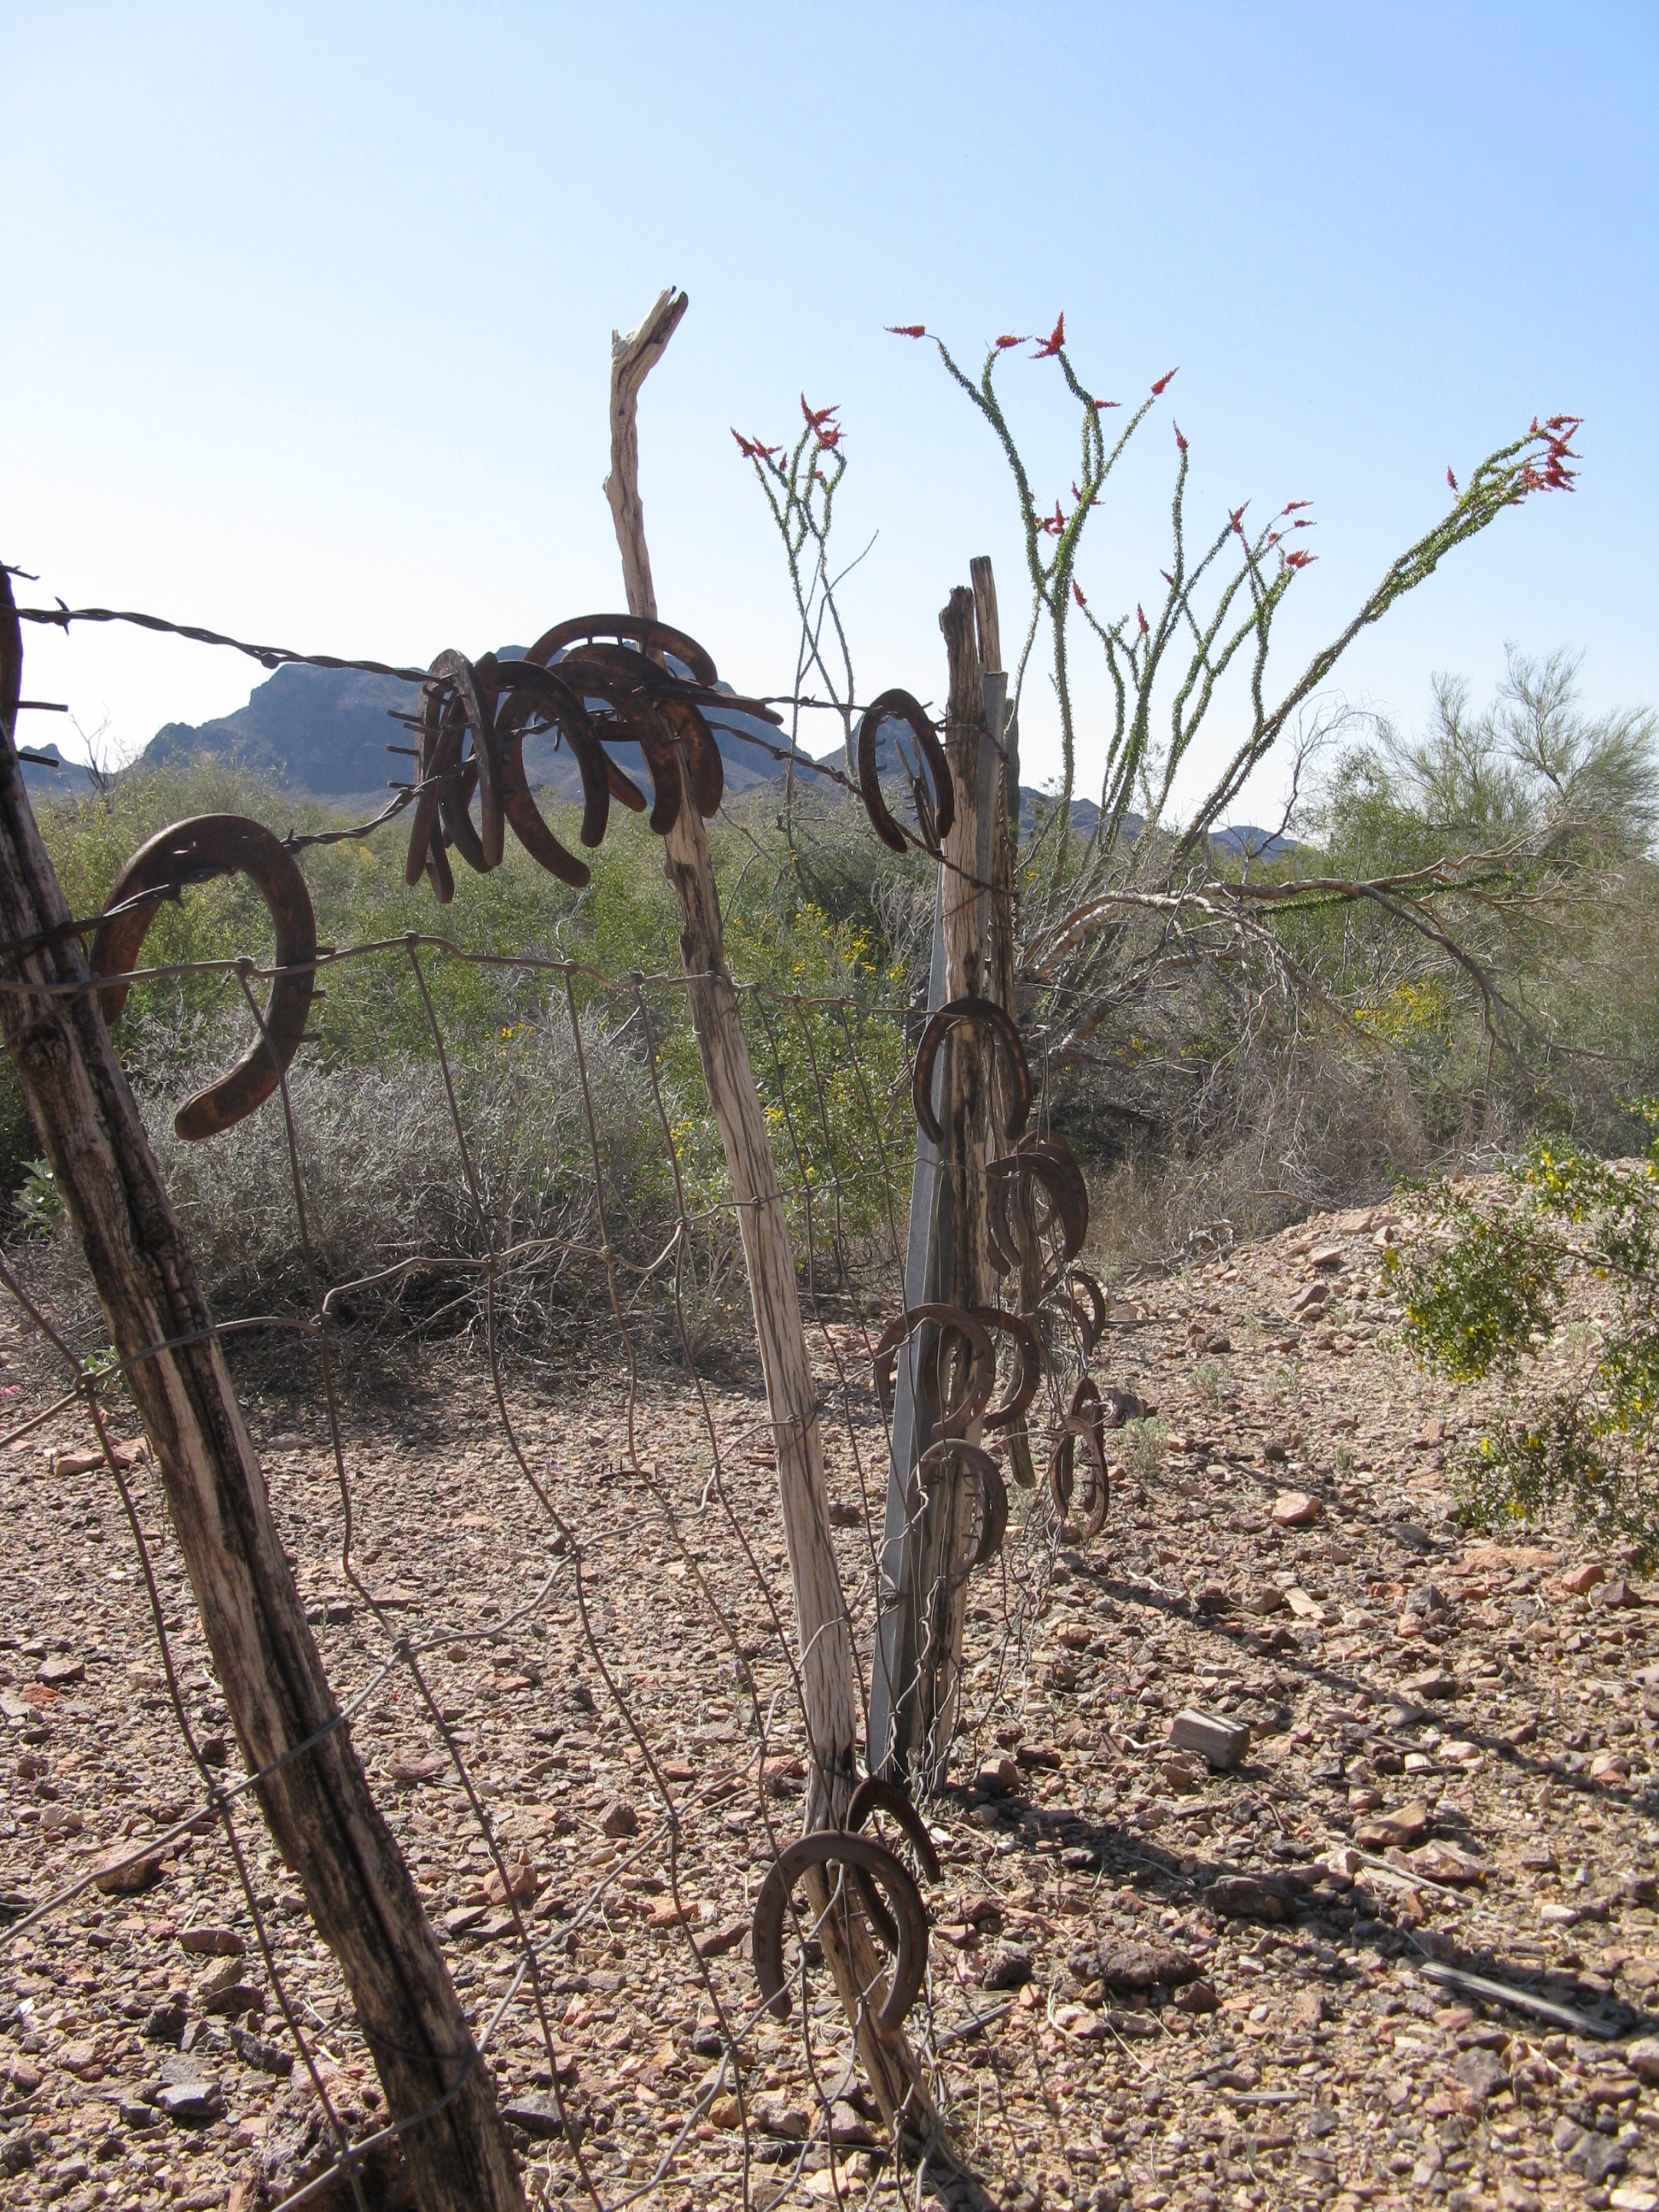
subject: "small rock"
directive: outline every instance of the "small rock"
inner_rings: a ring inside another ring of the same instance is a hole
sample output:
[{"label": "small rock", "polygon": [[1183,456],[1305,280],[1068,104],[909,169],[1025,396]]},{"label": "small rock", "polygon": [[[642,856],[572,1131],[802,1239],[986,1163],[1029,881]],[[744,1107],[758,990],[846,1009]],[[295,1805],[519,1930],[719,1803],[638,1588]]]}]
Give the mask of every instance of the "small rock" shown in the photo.
[{"label": "small rock", "polygon": [[180,1948],[189,1954],[240,1959],[246,1950],[244,1939],[230,1929],[218,1926],[205,1925],[180,1930],[178,1938]]},{"label": "small rock", "polygon": [[1623,2184],[1611,2191],[1607,2201],[1612,2212],[1659,2212],[1659,2192],[1650,2182],[1641,2180],[1632,2184]]},{"label": "small rock", "polygon": [[736,2094],[727,2094],[714,2100],[708,2107],[707,2118],[716,2129],[727,2131],[737,2130],[742,2124],[742,2110]]},{"label": "small rock", "polygon": [[1219,1917],[1279,1922],[1286,1917],[1286,1900],[1282,1890],[1267,1881],[1249,1875],[1223,1876],[1201,1892],[1200,1901]]},{"label": "small rock", "polygon": [[1644,2081],[1652,2086],[1659,2086],[1659,2035],[1648,2035],[1626,2045],[1623,2054],[1629,2069]]},{"label": "small rock", "polygon": [[249,2030],[232,2024],[228,2032],[231,2046],[243,2063],[258,2070],[279,2078],[286,2078],[293,2072],[294,2055],[287,2049],[262,2039]]},{"label": "small rock", "polygon": [[161,1876],[161,1856],[159,1852],[132,1858],[124,1851],[115,1856],[94,1874],[94,1886],[100,1893],[114,1896],[129,1896],[139,1894],[155,1885]]},{"label": "small rock", "polygon": [[696,1941],[696,1948],[700,1958],[706,1960],[723,1956],[738,1948],[750,1934],[750,1922],[745,1918],[736,1918],[723,1924]]},{"label": "small rock", "polygon": [[264,2000],[263,1990],[256,1986],[238,1982],[233,1982],[212,1991],[205,1996],[204,2008],[208,2014],[220,2018],[234,2019],[249,2011],[263,2011]]},{"label": "small rock", "polygon": [[1245,1610],[1252,1613],[1264,1616],[1285,1610],[1285,1594],[1274,1584],[1264,1582],[1251,1585],[1243,1601]]},{"label": "small rock", "polygon": [[1198,1979],[1200,1971],[1196,1962],[1184,1953],[1154,1938],[1145,1943],[1109,1936],[1101,1945],[1097,1964],[1098,1977],[1109,1990],[1118,1992],[1146,1992],[1159,1985],[1174,1989]]},{"label": "small rock", "polygon": [[1641,1600],[1624,1577],[1616,1577],[1605,1581],[1593,1592],[1593,1602],[1607,1608],[1620,1608],[1640,1605]]},{"label": "small rock", "polygon": [[1206,1979],[1199,1978],[1177,1988],[1170,2002],[1176,2010],[1194,2014],[1212,2013],[1218,2009],[1219,1999],[1213,1987]]},{"label": "small rock", "polygon": [[1032,1979],[1034,1969],[1030,1951],[1018,1946],[1005,1943],[999,1946],[985,1972],[982,1985],[988,1990],[997,1990],[1018,1988]]},{"label": "small rock", "polygon": [[1208,1769],[1204,1760],[1193,1753],[1172,1751],[1158,1760],[1158,1769],[1167,1787],[1181,1795],[1198,1790],[1207,1778]]},{"label": "small rock", "polygon": [[1620,1893],[1626,1901],[1639,1906],[1652,1907],[1659,1899],[1659,1878],[1651,1874],[1638,1872],[1630,1872],[1620,1875],[1619,1885]]},{"label": "small rock", "polygon": [[188,2021],[188,2012],[185,2003],[177,2000],[167,2000],[154,2008],[145,2020],[141,2032],[145,2040],[178,2047]]},{"label": "small rock", "polygon": [[1222,1584],[1210,1583],[1200,1589],[1194,1599],[1194,1608],[1200,1613],[1211,1617],[1224,1615],[1232,1608],[1231,1595]]},{"label": "small rock", "polygon": [[1168,1741],[1172,1747],[1198,1754],[1215,1771],[1226,1771],[1237,1769],[1247,1753],[1250,1741],[1249,1725],[1188,1708],[1177,1714],[1170,1724]]},{"label": "small rock", "polygon": [[1454,1674],[1443,1668],[1434,1668],[1408,1678],[1402,1684],[1403,1690],[1413,1698],[1435,1701],[1453,1698],[1462,1694],[1463,1686]]},{"label": "small rock", "polygon": [[988,1761],[976,1775],[974,1786],[981,1794],[994,1796],[1009,1795],[1018,1788],[1019,1770],[1013,1758],[1006,1753],[994,1760]]},{"label": "small rock", "polygon": [[199,2077],[166,2084],[157,2092],[154,2102],[163,2116],[182,2125],[204,2124],[224,2116],[224,2100],[217,2084],[208,2078]]},{"label": "small rock", "polygon": [[1416,1843],[1425,1836],[1431,1820],[1426,1804],[1422,1800],[1415,1800],[1395,1810],[1368,1820],[1355,1830],[1354,1841],[1362,1850],[1378,1851]]},{"label": "small rock", "polygon": [[66,1656],[54,1656],[43,1660],[37,1669],[37,1680],[45,1686],[59,1689],[85,1680],[85,1661]]},{"label": "small rock", "polygon": [[558,2102],[550,2094],[526,2093],[510,2098],[502,2107],[503,2118],[509,2124],[521,2128],[526,2135],[538,2140],[552,2139],[563,2134],[564,2120]]},{"label": "small rock", "polygon": [[1583,2135],[1580,2140],[1563,2154],[1563,2164],[1595,2186],[1624,2170],[1626,2161],[1625,2149],[1614,2140],[1594,2132]]},{"label": "small rock", "polygon": [[1311,1494],[1302,1491],[1286,1491],[1275,1496],[1271,1510],[1273,1522],[1284,1527],[1301,1527],[1310,1524],[1320,1516],[1321,1502]]},{"label": "small rock", "polygon": [[609,1838],[617,1838],[634,1836],[638,1832],[639,1824],[638,1815],[633,1806],[624,1800],[617,1799],[606,1808],[600,1820],[601,1832]]},{"label": "small rock", "polygon": [[1445,1886],[1461,1886],[1480,1882],[1485,1871],[1478,1862],[1453,1846],[1432,1841],[1410,1854],[1412,1869],[1427,1879]]},{"label": "small rock", "polygon": [[1586,1595],[1594,1586],[1606,1578],[1607,1571],[1605,1565],[1599,1561],[1589,1560],[1562,1577],[1562,1586],[1570,1595]]},{"label": "small rock", "polygon": [[1455,2063],[1452,2071],[1459,2083],[1484,2102],[1509,2087],[1509,2075],[1496,2053],[1490,2050],[1476,2048],[1463,2051]]}]

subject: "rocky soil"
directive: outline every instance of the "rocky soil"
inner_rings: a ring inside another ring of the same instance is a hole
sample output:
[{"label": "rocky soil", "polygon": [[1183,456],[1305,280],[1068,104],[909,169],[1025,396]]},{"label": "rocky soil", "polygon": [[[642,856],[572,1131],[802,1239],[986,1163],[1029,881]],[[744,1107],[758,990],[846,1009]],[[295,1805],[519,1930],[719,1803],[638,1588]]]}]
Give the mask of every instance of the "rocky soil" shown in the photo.
[{"label": "rocky soil", "polygon": [[[1324,1218],[1141,1291],[1119,1307],[1095,1367],[1156,1407],[1154,1425],[1128,1432],[1110,1516],[1091,1545],[1033,1527],[975,1595],[961,1784],[929,1808],[940,1853],[928,1998],[909,2021],[963,2150],[1004,2205],[1590,2205],[1659,2209],[1659,1931],[1655,1909],[1659,1591],[1561,1537],[1505,1545],[1466,1540],[1452,1519],[1444,1457],[1482,1413],[1478,1397],[1425,1381],[1395,1346],[1381,1252],[1412,1224],[1373,1212]],[[431,1372],[348,1419],[358,1571],[410,1633],[491,1825],[539,1960],[539,1995],[520,1972],[520,1933],[453,1759],[400,1668],[370,1692],[352,1732],[426,1893],[501,2086],[532,2194],[616,2203],[674,2157],[647,2201],[679,2205],[890,2196],[892,2180],[821,1973],[789,2021],[751,2027],[734,2071],[718,2026],[753,2014],[747,1918],[761,1875],[798,1820],[802,1771],[774,1613],[787,1590],[758,1398],[733,1384],[708,1389],[726,1477],[714,1486],[702,1397],[681,1381],[651,1378],[635,1407],[635,1474],[623,1390],[597,1370],[514,1406],[531,1462],[581,1538],[582,1579],[503,1449],[483,1376]],[[9,2207],[273,2203],[327,2163],[318,2107],[295,2057],[297,2025],[347,2125],[368,2130],[378,2097],[336,1970],[251,1811],[240,1816],[253,1907],[219,1832],[173,1832],[204,1802],[173,1716],[131,1534],[106,1473],[76,1466],[87,1437],[62,1416],[0,1453],[0,2194]],[[341,1492],[313,1402],[268,1389],[249,1410],[332,1680],[343,1699],[371,1683],[387,1637],[340,1572]],[[191,1721],[226,1774],[236,1755],[149,1468],[131,1475]],[[856,1620],[868,1619],[877,1409],[860,1381],[830,1445],[838,1537]],[[14,1426],[51,1401],[20,1328],[5,1325]],[[26,1925],[31,1907],[152,1839],[139,1865]],[[854,1372],[863,1332],[848,1323],[823,1338],[833,1404],[834,1350]],[[673,1861],[645,1745],[681,1815]],[[255,1942],[258,1908],[292,2025]],[[368,2201],[397,2202],[398,2177],[375,2173]]]}]

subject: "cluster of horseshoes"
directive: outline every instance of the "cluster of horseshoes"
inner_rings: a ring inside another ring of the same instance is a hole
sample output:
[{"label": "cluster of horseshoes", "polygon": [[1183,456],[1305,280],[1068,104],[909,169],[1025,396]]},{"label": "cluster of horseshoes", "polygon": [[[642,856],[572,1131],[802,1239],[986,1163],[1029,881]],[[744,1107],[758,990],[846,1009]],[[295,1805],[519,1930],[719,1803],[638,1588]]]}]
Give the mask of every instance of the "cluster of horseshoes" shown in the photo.
[{"label": "cluster of horseshoes", "polygon": [[[501,865],[507,830],[547,872],[576,889],[591,882],[589,866],[556,836],[538,807],[523,766],[525,739],[541,731],[568,747],[582,782],[581,844],[592,851],[603,842],[613,799],[668,836],[688,798],[705,819],[716,813],[724,793],[724,766],[715,732],[735,715],[777,726],[781,719],[771,707],[720,687],[714,659],[694,638],[659,621],[608,614],[576,617],[553,626],[519,659],[442,652],[429,668],[414,717],[416,775],[405,794],[410,822],[404,874],[411,888],[425,877],[441,904],[454,897],[453,853],[479,873]],[[124,867],[111,890],[89,956],[106,1020],[119,1016],[145,936],[160,905],[192,885],[231,874],[246,877],[264,900],[275,933],[274,982],[257,1035],[236,1065],[179,1109],[174,1127],[180,1138],[198,1141],[234,1126],[276,1092],[304,1036],[315,988],[318,942],[311,898],[291,847],[254,820],[215,813],[173,823],[147,842]],[[907,691],[886,690],[863,712],[856,739],[860,793],[877,835],[901,852],[913,841],[887,808],[879,784],[878,741],[884,726],[901,724],[915,739],[917,763],[901,754],[925,848],[935,854],[954,817],[954,792],[942,748],[924,709]],[[652,787],[649,799],[606,747],[637,747]]]},{"label": "cluster of horseshoes", "polygon": [[[580,842],[591,851],[603,843],[613,799],[666,837],[688,799],[708,819],[721,804],[725,773],[715,731],[733,714],[779,724],[771,708],[719,687],[714,661],[695,640],[658,621],[611,615],[575,618],[552,627],[519,659],[441,653],[420,691],[404,876],[411,888],[425,878],[441,903],[454,897],[453,853],[481,874],[501,865],[507,830],[541,867],[573,888],[591,881],[589,866],[557,839],[536,804],[523,765],[526,738],[545,731],[570,749],[583,789]],[[293,848],[255,821],[222,813],[179,821],[151,837],[120,870],[96,930],[89,961],[106,1020],[119,1017],[146,934],[160,905],[192,885],[234,873],[248,878],[265,902],[275,933],[274,977],[256,1037],[236,1064],[178,1109],[174,1129],[186,1140],[208,1139],[251,1115],[275,1092],[306,1033],[319,957],[314,914]],[[1105,1328],[1107,1303],[1097,1280],[1077,1263],[1088,1227],[1087,1189],[1063,1139],[1027,1132],[1034,1085],[1016,1023],[1002,1006],[973,995],[956,999],[931,1015],[915,1054],[914,1099],[918,1124],[936,1144],[944,1140],[932,1099],[938,1053],[957,1026],[988,1027],[1006,1062],[1005,1151],[987,1172],[987,1218],[993,1266],[1005,1276],[1035,1261],[1039,1307],[1073,1326],[1086,1364]],[[999,1462],[978,1438],[1022,1421],[1041,1387],[1045,1349],[1036,1318],[993,1306],[964,1309],[940,1303],[904,1311],[883,1333],[873,1354],[876,1389],[890,1417],[897,1357],[915,1336],[929,1333],[918,1376],[933,1431],[913,1474],[915,1505],[940,1481],[967,1483],[975,1493],[973,1540],[963,1572],[989,1565],[1002,1547],[1009,1514]],[[892,1959],[888,1991],[874,2017],[884,2033],[896,2031],[924,1984],[929,1922],[916,1877],[895,1850],[861,1831],[878,1811],[897,1824],[929,1880],[941,1874],[925,1820],[902,1789],[872,1776],[858,1784],[842,1828],[814,1831],[788,1846],[769,1869],[754,1909],[751,1954],[763,2002],[781,2016],[790,2002],[782,1954],[783,1925],[793,1889],[810,1868],[840,1869]],[[863,713],[856,744],[860,793],[878,836],[900,853],[914,842],[938,857],[956,812],[950,770],[933,723],[909,693],[885,691]],[[1058,1518],[1074,1510],[1085,1539],[1098,1532],[1108,1511],[1107,1407],[1086,1370],[1052,1440],[1047,1482]],[[895,750],[908,781],[921,837],[908,835],[888,809],[879,787],[878,737],[896,722],[915,738],[915,759]],[[649,799],[606,748],[636,746],[652,787]],[[999,1338],[1013,1347],[1013,1378],[996,1404]]]},{"label": "cluster of horseshoes", "polygon": [[[967,1024],[988,1028],[1000,1048],[1008,1074],[1002,1135],[1006,1149],[987,1171],[987,1218],[992,1265],[1000,1274],[1022,1273],[1033,1261],[1039,1309],[1073,1330],[1085,1367],[1052,1438],[1047,1483],[1057,1520],[1073,1516],[1085,1540],[1100,1532],[1110,1503],[1107,1429],[1121,1425],[1129,1404],[1120,1392],[1103,1395],[1085,1368],[1107,1327],[1108,1303],[1099,1281],[1077,1261],[1087,1233],[1089,1207],[1083,1176],[1063,1138],[1027,1133],[1034,1087],[1018,1027],[1000,1005],[971,994],[951,1001],[930,1016],[915,1052],[912,1091],[918,1125],[936,1145],[945,1139],[933,1103],[937,1055],[953,1029]],[[885,1417],[892,1419],[897,1358],[917,1338],[915,1378],[933,1434],[912,1474],[912,1511],[935,1483],[952,1479],[975,1492],[975,1510],[961,1572],[969,1574],[994,1559],[1006,1537],[1009,1501],[1000,1463],[973,1433],[988,1436],[1020,1421],[1036,1400],[1044,1370],[1044,1340],[1037,1317],[995,1307],[929,1303],[903,1310],[884,1328],[872,1352],[873,1382]],[[751,1931],[754,1966],[763,2001],[781,2014],[789,2004],[782,1955],[782,1924],[791,1893],[810,1868],[839,1869],[892,1958],[889,1989],[873,2019],[883,2032],[895,2031],[919,1994],[924,1979],[928,1921],[915,1876],[894,1849],[859,1832],[878,1808],[892,1815],[930,1879],[939,1880],[938,1859],[921,1814],[896,1785],[873,1777],[859,1784],[842,1830],[817,1830],[786,1848],[768,1872],[757,1902]],[[1005,1395],[996,1401],[999,1336],[1013,1347],[1013,1372]]]}]

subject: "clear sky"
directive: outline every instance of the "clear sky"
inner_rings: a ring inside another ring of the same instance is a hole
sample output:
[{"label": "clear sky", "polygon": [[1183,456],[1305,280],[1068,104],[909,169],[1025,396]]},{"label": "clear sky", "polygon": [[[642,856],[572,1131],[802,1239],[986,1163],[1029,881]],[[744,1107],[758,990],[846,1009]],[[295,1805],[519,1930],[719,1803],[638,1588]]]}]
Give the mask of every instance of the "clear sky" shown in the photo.
[{"label": "clear sky", "polygon": [[[1285,679],[1446,502],[1445,483],[1540,413],[1582,414],[1580,489],[1504,517],[1358,646],[1334,680],[1348,699],[1419,720],[1433,671],[1460,671],[1484,694],[1502,673],[1504,643],[1578,651],[1593,705],[1659,700],[1656,276],[1659,6],[1635,4],[1294,4],[685,6],[90,6],[0,4],[0,552],[70,603],[135,606],[288,645],[410,661],[528,637],[557,617],[621,602],[604,476],[608,341],[672,282],[692,306],[641,407],[644,497],[660,603],[742,688],[781,689],[793,668],[793,621],[769,524],[727,428],[788,435],[801,394],[841,406],[848,448],[844,550],[879,534],[846,593],[861,689],[943,690],[937,611],[976,551],[994,556],[1008,629],[1020,601],[1021,551],[1001,458],[927,350],[882,326],[924,321],[971,356],[1001,331],[1046,331],[1062,308],[1074,357],[1094,389],[1130,401],[1176,363],[1181,374],[1092,527],[1084,588],[1114,612],[1157,592],[1176,417],[1192,442],[1194,525],[1243,499],[1313,498],[1319,562],[1297,580],[1279,647]],[[131,753],[164,721],[229,711],[259,674],[234,655],[121,632],[32,632],[27,684]],[[1041,490],[1066,498],[1074,450],[1053,365],[1010,364],[1008,378]],[[1038,682],[1027,692],[1027,770],[1054,767],[1054,719]],[[1080,739],[1081,788],[1101,750],[1092,710]]]}]

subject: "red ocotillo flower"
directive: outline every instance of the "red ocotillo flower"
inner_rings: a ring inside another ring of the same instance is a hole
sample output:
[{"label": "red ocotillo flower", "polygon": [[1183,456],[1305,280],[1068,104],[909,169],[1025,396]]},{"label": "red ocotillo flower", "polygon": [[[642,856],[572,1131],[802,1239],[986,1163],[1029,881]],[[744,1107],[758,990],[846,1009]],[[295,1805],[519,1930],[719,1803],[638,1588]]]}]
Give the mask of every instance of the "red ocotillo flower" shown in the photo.
[{"label": "red ocotillo flower", "polygon": [[1304,499],[1287,502],[1281,510],[1281,514],[1288,515],[1306,508],[1312,504],[1311,501]]},{"label": "red ocotillo flower", "polygon": [[1231,510],[1229,515],[1230,527],[1236,533],[1243,537],[1243,518],[1247,509],[1248,501],[1235,510]]},{"label": "red ocotillo flower", "polygon": [[1459,488],[1455,476],[1451,467],[1448,466],[1446,472],[1446,481],[1455,495],[1459,493]]},{"label": "red ocotillo flower", "polygon": [[1184,454],[1188,449],[1188,442],[1180,430],[1177,423],[1174,427],[1176,441],[1180,452]]},{"label": "red ocotillo flower", "polygon": [[1110,399],[1096,399],[1093,404],[1097,410],[1104,410],[1120,408],[1122,404]]},{"label": "red ocotillo flower", "polygon": [[825,425],[830,423],[838,410],[835,404],[818,410],[811,410],[802,393],[800,402],[803,416],[810,428],[821,435]]},{"label": "red ocotillo flower", "polygon": [[890,334],[902,335],[910,338],[917,339],[924,337],[927,335],[925,325],[900,325],[898,326],[885,326]]},{"label": "red ocotillo flower", "polygon": [[1040,359],[1055,356],[1061,351],[1065,343],[1064,312],[1058,316],[1053,331],[1048,338],[1040,343],[1033,358]]},{"label": "red ocotillo flower", "polygon": [[1058,499],[1053,515],[1042,518],[1040,526],[1045,533],[1058,537],[1062,533],[1066,526],[1066,520]]},{"label": "red ocotillo flower", "polygon": [[1086,608],[1087,601],[1079,584],[1073,579],[1072,589],[1077,604],[1079,608]]},{"label": "red ocotillo flower", "polygon": [[997,337],[994,343],[997,349],[1008,349],[1025,342],[1024,337],[1016,335],[1004,334]]},{"label": "red ocotillo flower", "polygon": [[1316,557],[1302,549],[1294,549],[1284,556],[1286,565],[1292,569],[1300,569],[1311,563]]},{"label": "red ocotillo flower", "polygon": [[769,459],[781,450],[778,447],[767,446],[756,440],[748,439],[733,428],[731,433],[745,459]]},{"label": "red ocotillo flower", "polygon": [[1150,627],[1142,607],[1138,604],[1137,608],[1137,615],[1139,630],[1143,637],[1149,635]]},{"label": "red ocotillo flower", "polygon": [[1151,386],[1151,396],[1160,396],[1178,373],[1178,367],[1166,374]]}]

